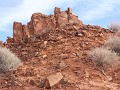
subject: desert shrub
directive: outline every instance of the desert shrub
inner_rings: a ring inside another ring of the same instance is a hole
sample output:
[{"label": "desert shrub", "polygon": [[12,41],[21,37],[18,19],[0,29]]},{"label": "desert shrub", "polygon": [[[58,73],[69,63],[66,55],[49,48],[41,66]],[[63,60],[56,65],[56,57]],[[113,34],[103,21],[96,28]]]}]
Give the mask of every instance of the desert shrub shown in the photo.
[{"label": "desert shrub", "polygon": [[109,37],[109,39],[105,42],[105,46],[109,47],[110,49],[114,51],[120,55],[120,37],[116,36],[111,36],[113,37]]},{"label": "desert shrub", "polygon": [[114,23],[116,22],[112,23],[109,25],[108,26],[109,29],[116,32],[120,32],[120,24],[118,23]]},{"label": "desert shrub", "polygon": [[10,71],[16,70],[19,65],[21,64],[21,60],[16,57],[18,56],[16,56],[12,53],[11,53],[9,49],[2,47],[0,47],[0,73]]},{"label": "desert shrub", "polygon": [[101,47],[100,48],[99,47],[95,48],[90,51],[89,52],[88,54],[91,59],[91,61],[92,59],[95,65],[96,69],[101,70],[107,70],[107,68],[112,67],[118,65],[119,59],[118,55],[116,54],[118,53],[116,53],[111,50],[106,49]]}]

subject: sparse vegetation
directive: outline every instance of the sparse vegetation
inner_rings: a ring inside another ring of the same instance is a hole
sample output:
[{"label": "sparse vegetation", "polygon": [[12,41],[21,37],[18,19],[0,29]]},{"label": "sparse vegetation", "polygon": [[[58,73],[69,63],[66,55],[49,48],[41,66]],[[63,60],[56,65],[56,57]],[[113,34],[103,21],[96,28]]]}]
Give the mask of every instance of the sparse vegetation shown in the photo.
[{"label": "sparse vegetation", "polygon": [[116,36],[113,36],[111,37],[106,41],[105,46],[109,47],[110,49],[114,51],[120,55],[120,37]]},{"label": "sparse vegetation", "polygon": [[16,68],[20,65],[21,61],[21,60],[16,57],[18,56],[16,56],[12,53],[11,53],[9,49],[1,47],[0,48],[0,73],[10,71],[14,71],[12,70],[18,69]]},{"label": "sparse vegetation", "polygon": [[118,64],[119,58],[117,54],[118,53],[116,53],[111,50],[106,49],[101,47],[100,48],[98,47],[94,49],[91,50],[91,52],[90,50],[88,54],[90,58],[94,61],[95,67],[100,70],[105,70],[109,67],[112,67]]},{"label": "sparse vegetation", "polygon": [[118,32],[120,32],[120,24],[118,23],[110,23],[112,24],[108,25],[108,28],[113,31]]}]

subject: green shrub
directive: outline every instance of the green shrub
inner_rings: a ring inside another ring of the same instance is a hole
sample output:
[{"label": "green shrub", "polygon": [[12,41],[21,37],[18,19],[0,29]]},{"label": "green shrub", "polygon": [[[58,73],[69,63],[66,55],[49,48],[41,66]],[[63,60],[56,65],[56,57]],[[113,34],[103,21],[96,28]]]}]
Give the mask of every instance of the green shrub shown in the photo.
[{"label": "green shrub", "polygon": [[16,70],[19,65],[21,64],[21,60],[16,57],[18,56],[16,56],[12,53],[11,53],[9,49],[1,47],[0,48],[0,73],[10,71]]},{"label": "green shrub", "polygon": [[118,55],[116,55],[118,54],[110,50],[104,48],[100,48],[96,47],[98,48],[92,49],[91,52],[90,50],[88,54],[91,59],[92,59],[94,63],[96,68],[100,70],[107,70],[107,68],[112,67],[118,65],[119,59]]},{"label": "green shrub", "polygon": [[110,37],[105,43],[105,46],[110,48],[110,49],[114,51],[120,55],[120,37],[116,36],[114,36]]}]

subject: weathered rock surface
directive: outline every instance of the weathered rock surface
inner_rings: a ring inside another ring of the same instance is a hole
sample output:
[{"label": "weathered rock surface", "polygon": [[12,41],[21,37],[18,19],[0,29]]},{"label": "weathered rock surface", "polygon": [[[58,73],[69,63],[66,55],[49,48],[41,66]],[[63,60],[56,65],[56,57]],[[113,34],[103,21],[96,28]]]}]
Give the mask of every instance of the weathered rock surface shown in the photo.
[{"label": "weathered rock surface", "polygon": [[50,84],[46,84],[45,88],[46,87],[51,87],[60,82],[61,79],[63,79],[63,75],[59,72],[57,73],[56,73],[47,77],[47,81],[49,82],[46,82]]},{"label": "weathered rock surface", "polygon": [[13,38],[15,42],[21,42],[23,39],[23,34],[22,23],[16,22],[14,22],[13,25]]},{"label": "weathered rock surface", "polygon": [[[79,26],[80,28],[83,24],[81,20],[78,20],[78,17],[72,14],[72,9],[70,8],[69,7],[67,11],[60,11],[60,8],[55,7],[54,11],[54,15],[45,15],[41,13],[34,13],[31,18],[31,19],[30,23],[29,21],[27,25],[22,25],[22,23],[18,22],[14,22],[13,27],[13,38],[14,42],[21,42],[28,41],[26,40],[33,36],[35,36],[35,37],[45,33],[51,30],[60,29],[61,29],[65,27],[70,24],[73,28],[73,25],[75,28],[75,26],[79,28]],[[11,41],[11,40],[7,40],[9,44],[9,41]]]},{"label": "weathered rock surface", "polygon": [[15,22],[14,25],[14,34],[13,38],[8,37],[7,41],[8,42],[3,44],[8,48],[14,53],[22,60],[23,64],[23,65],[13,72],[12,76],[4,74],[0,74],[0,90],[42,90],[46,89],[57,90],[120,90],[120,67],[116,67],[118,68],[113,72],[109,71],[105,73],[110,77],[106,77],[100,72],[94,68],[94,64],[92,62],[87,56],[88,51],[95,47],[99,47],[104,44],[105,40],[107,40],[109,36],[117,35],[115,33],[99,26],[93,25],[85,25],[72,14],[72,12],[71,8],[68,8],[68,10],[64,12],[65,11],[60,11],[60,8],[55,8],[54,13],[54,15],[44,15],[40,13],[36,13],[32,15],[31,20],[27,25],[22,25],[21,23]]}]

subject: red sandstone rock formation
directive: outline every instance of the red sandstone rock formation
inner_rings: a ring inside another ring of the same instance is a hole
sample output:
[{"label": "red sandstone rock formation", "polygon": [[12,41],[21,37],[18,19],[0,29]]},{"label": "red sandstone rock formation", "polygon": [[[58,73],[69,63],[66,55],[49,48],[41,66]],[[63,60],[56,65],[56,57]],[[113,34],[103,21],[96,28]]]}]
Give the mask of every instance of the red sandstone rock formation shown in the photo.
[{"label": "red sandstone rock formation", "polygon": [[[46,89],[57,90],[77,90],[75,89],[82,90],[120,90],[120,67],[117,67],[112,70],[112,69],[105,72],[105,74],[102,73],[96,69],[95,68],[94,64],[91,59],[87,56],[88,53],[92,48],[99,47],[105,43],[109,36],[113,36],[117,34],[116,33],[96,25],[83,25],[81,21],[74,15],[73,16],[72,11],[69,7],[67,11],[60,11],[60,8],[55,8],[54,13],[54,15],[49,15],[49,16],[41,14],[42,13],[36,13],[32,15],[31,20],[27,25],[22,25],[22,23],[16,22],[14,22],[13,29],[13,38],[8,37],[7,42],[3,43],[0,41],[1,46],[5,46],[6,47],[16,55],[20,58],[23,63],[17,70],[12,72],[13,73],[6,73],[0,74],[0,90],[42,90]],[[24,43],[19,43],[21,42],[26,42]]]},{"label": "red sandstone rock formation", "polygon": [[20,42],[22,40],[23,36],[23,34],[22,23],[16,22],[14,22],[13,27],[13,38],[15,42]]},{"label": "red sandstone rock formation", "polygon": [[[69,7],[67,11],[60,11],[60,8],[55,7],[54,11],[54,15],[46,15],[39,13],[34,13],[31,18],[31,19],[30,23],[29,21],[27,25],[22,25],[22,23],[18,22],[14,22],[13,27],[13,41],[16,42],[21,42],[25,41],[32,36],[41,35],[41,33],[45,33],[45,32],[50,30],[61,29],[67,26],[68,25],[72,26],[74,28],[78,27],[76,28],[78,28],[82,26],[83,26],[83,25],[82,21],[78,20],[78,17],[72,14],[72,9],[70,8]],[[7,40],[8,43],[12,41],[11,37],[10,39],[9,37]]]}]

